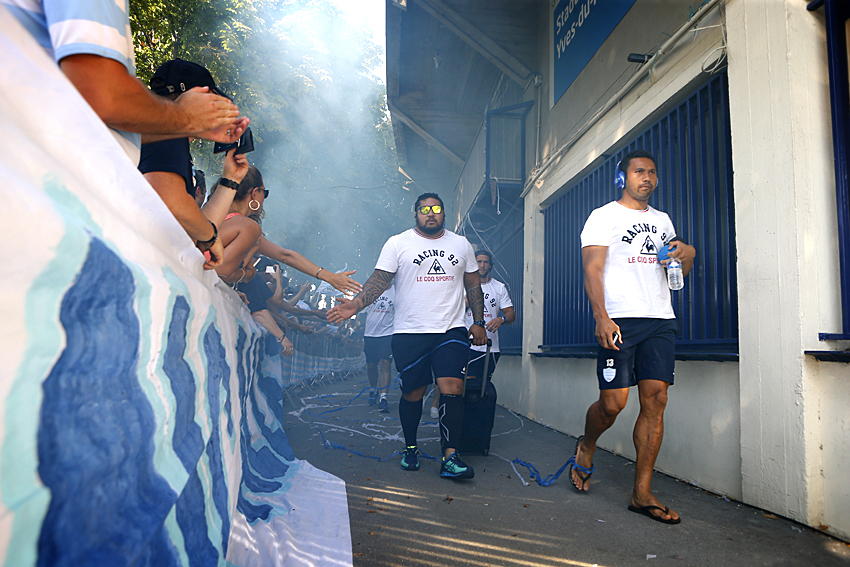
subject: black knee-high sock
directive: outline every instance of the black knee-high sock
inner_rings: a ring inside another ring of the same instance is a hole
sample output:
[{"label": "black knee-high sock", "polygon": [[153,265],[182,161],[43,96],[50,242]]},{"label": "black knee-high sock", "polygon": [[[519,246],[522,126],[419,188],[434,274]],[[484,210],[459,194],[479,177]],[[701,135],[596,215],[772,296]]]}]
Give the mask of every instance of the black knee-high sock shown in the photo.
[{"label": "black knee-high sock", "polygon": [[463,421],[464,399],[461,395],[442,394],[439,409],[439,420],[441,440],[441,445],[444,450],[448,448],[458,449],[463,426]]},{"label": "black knee-high sock", "polygon": [[411,446],[417,445],[417,431],[421,419],[423,403],[421,399],[415,402],[409,401],[402,396],[399,402],[399,415],[406,445]]}]

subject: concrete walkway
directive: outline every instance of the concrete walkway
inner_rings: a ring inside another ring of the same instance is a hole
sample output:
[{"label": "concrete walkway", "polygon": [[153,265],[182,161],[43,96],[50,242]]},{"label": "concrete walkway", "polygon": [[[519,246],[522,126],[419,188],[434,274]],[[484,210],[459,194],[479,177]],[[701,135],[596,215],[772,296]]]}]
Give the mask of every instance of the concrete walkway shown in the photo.
[{"label": "concrete walkway", "polygon": [[[682,523],[671,527],[626,511],[633,473],[633,462],[603,451],[597,452],[591,493],[578,495],[570,485],[566,471],[554,485],[544,488],[531,481],[526,468],[513,469],[509,461],[517,457],[534,464],[544,477],[556,471],[572,452],[576,440],[497,407],[491,456],[464,457],[477,470],[474,481],[454,482],[438,478],[439,462],[423,458],[420,472],[401,471],[395,452],[404,446],[397,414],[398,390],[390,390],[390,413],[384,415],[368,405],[365,393],[354,399],[367,386],[364,376],[334,383],[328,382],[292,393],[286,407],[286,427],[297,456],[345,480],[347,485],[354,563],[358,566],[499,566],[758,565],[817,566],[850,565],[850,546],[793,522],[707,492],[659,474],[654,485],[661,500],[681,513]],[[427,400],[418,445],[427,454],[437,456],[440,450],[436,423],[428,417]]]}]

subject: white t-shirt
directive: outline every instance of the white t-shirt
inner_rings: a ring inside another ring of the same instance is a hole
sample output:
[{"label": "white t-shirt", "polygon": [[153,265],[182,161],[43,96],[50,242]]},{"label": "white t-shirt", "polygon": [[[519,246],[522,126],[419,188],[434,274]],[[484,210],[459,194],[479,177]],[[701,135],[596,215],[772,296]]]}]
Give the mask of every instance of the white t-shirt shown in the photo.
[{"label": "white t-shirt", "polygon": [[374,269],[395,273],[395,302],[394,333],[443,333],[452,328],[464,327],[465,297],[463,274],[477,271],[478,267],[472,246],[465,238],[446,229],[439,239],[421,237],[413,228],[387,239]]},{"label": "white t-shirt", "polygon": [[[487,283],[482,283],[481,286],[484,298],[484,318],[486,322],[498,316],[500,310],[509,307],[514,307],[505,284],[497,280],[491,278]],[[494,333],[487,330],[487,336],[492,341],[491,352],[499,352],[499,336],[498,331]],[[468,328],[473,324],[473,315],[471,309],[467,307],[465,321]],[[471,349],[482,352],[486,352],[486,345],[479,346],[471,346]]]},{"label": "white t-shirt", "polygon": [[651,207],[644,210],[633,210],[613,201],[591,212],[581,233],[581,246],[604,246],[608,247],[603,279],[606,309],[610,318],[631,317],[671,319],[675,318],[664,268],[657,260],[658,249],[675,238],[675,229],[668,215]]},{"label": "white t-shirt", "polygon": [[395,294],[394,285],[391,285],[386,291],[367,308],[367,315],[365,325],[364,336],[369,337],[384,337],[393,334],[394,310],[394,302]]}]

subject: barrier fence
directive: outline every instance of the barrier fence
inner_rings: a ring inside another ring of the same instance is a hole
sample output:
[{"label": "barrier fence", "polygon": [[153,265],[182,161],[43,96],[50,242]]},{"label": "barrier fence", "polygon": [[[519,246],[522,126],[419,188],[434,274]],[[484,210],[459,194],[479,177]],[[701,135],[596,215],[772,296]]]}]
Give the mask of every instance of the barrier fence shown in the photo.
[{"label": "barrier fence", "polygon": [[341,379],[365,370],[366,363],[362,345],[362,339],[344,338],[335,335],[311,333],[305,333],[295,330],[289,330],[286,335],[293,343],[294,351],[291,356],[280,356],[280,346],[270,334],[265,335],[265,356],[261,367],[263,375],[275,379],[285,391],[306,386],[310,386],[314,383],[333,378]]}]

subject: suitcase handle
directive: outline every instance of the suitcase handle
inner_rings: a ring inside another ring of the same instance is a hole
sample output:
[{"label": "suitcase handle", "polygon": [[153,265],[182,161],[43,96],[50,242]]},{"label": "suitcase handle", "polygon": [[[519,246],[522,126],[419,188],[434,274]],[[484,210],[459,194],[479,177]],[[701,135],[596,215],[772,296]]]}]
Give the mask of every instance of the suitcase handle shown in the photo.
[{"label": "suitcase handle", "polygon": [[487,342],[485,356],[483,373],[481,381],[481,388],[480,397],[483,398],[485,397],[486,386],[488,382],[489,378],[489,369],[491,354],[491,350],[492,342],[488,337]]},{"label": "suitcase handle", "polygon": [[[485,395],[486,387],[488,380],[490,357],[491,359],[491,351],[492,341],[488,337],[486,347],[484,367],[481,390],[480,395],[482,399]],[[464,369],[463,382],[463,386],[461,396],[465,396],[466,392],[466,387],[468,379],[468,368],[470,360],[469,359]],[[470,334],[470,339],[472,338]]]}]

